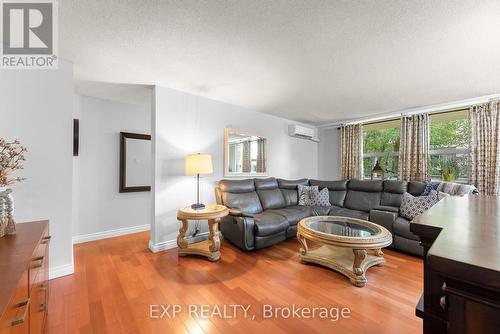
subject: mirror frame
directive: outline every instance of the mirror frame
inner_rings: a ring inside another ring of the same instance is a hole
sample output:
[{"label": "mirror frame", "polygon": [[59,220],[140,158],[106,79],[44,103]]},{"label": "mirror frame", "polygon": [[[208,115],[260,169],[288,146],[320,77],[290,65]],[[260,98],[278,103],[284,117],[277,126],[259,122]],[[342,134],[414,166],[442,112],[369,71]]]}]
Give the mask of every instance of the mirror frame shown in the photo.
[{"label": "mirror frame", "polygon": [[[224,131],[224,171],[223,173],[224,177],[259,177],[268,176],[269,160],[268,161],[269,153],[268,139],[267,137],[252,133],[240,132],[235,128],[225,128]],[[237,134],[247,136],[253,136],[261,138],[266,140],[266,150],[265,154],[266,164],[266,172],[262,173],[243,173],[229,172],[228,169],[229,153],[228,146],[229,142],[228,137],[231,134]]]},{"label": "mirror frame", "polygon": [[147,140],[151,141],[151,135],[133,133],[125,132],[120,132],[120,158],[119,181],[119,193],[136,192],[142,192],[151,191],[151,186],[130,186],[130,187],[126,185],[126,139],[128,138],[132,139]]}]

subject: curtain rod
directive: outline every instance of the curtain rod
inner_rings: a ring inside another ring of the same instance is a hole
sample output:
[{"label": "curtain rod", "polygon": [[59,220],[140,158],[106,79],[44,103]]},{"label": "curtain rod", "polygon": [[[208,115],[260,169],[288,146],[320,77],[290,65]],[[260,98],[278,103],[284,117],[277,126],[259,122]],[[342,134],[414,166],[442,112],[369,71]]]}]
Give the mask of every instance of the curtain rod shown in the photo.
[{"label": "curtain rod", "polygon": [[353,124],[367,122],[371,122],[383,120],[390,118],[399,117],[403,114],[407,114],[430,113],[441,112],[445,110],[455,110],[469,108],[474,105],[478,104],[487,103],[500,99],[500,95],[499,93],[467,99],[437,104],[418,107],[410,108],[402,110],[385,113],[381,113],[370,116],[363,117],[355,119],[350,119],[316,126],[321,129],[333,128],[348,124]]},{"label": "curtain rod", "polygon": [[[390,117],[390,118],[368,122],[365,123],[361,121],[361,122],[353,123],[351,124],[355,124],[372,125],[377,124],[394,121],[400,119],[400,117]],[[468,108],[461,108],[457,109],[453,109],[441,111],[431,112],[429,112],[429,115],[437,115],[451,113],[464,111],[468,111],[470,109]],[[343,126],[349,124],[342,124],[336,129],[339,129]],[[401,116],[405,116],[405,114],[401,114]]]}]

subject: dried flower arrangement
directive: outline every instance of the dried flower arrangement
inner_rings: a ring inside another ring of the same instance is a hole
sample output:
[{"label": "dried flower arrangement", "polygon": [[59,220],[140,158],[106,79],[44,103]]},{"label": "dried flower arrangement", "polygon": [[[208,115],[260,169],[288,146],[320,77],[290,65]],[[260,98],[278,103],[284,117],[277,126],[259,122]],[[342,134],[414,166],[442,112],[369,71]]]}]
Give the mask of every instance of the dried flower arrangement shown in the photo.
[{"label": "dried flower arrangement", "polygon": [[[23,163],[25,160],[24,154],[28,150],[23,146],[22,146],[17,138],[11,142],[8,141],[3,138],[0,138],[0,187],[7,187],[17,182],[22,182],[25,178],[11,176],[17,170],[23,169]],[[16,230],[13,216],[14,202],[12,195],[12,189],[7,188],[0,191],[0,237],[15,234]]]},{"label": "dried flower arrangement", "polygon": [[0,138],[0,186],[9,186],[17,182],[25,181],[25,178],[19,177],[12,177],[12,174],[17,170],[23,169],[23,163],[25,160],[24,154],[28,150],[23,146],[21,145],[19,140],[17,139],[11,142],[8,141],[3,138]]}]

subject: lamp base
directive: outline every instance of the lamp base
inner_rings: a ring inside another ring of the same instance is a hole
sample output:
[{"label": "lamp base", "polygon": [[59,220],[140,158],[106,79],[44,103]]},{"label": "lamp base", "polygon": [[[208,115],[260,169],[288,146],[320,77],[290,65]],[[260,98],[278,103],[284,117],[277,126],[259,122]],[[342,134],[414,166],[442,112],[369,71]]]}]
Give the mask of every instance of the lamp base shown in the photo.
[{"label": "lamp base", "polygon": [[200,210],[205,208],[205,205],[201,203],[196,203],[198,204],[193,204],[192,203],[191,208],[195,210]]}]

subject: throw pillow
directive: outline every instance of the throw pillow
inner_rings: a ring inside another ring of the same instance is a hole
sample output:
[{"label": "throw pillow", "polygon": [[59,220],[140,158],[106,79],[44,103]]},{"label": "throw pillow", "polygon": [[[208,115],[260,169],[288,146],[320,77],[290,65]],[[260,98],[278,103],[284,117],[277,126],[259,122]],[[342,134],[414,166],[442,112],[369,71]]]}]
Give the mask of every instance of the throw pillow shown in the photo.
[{"label": "throw pillow", "polygon": [[402,199],[400,210],[400,215],[408,219],[413,220],[417,216],[421,214],[432,207],[436,203],[438,202],[438,194],[436,190],[432,190],[428,196],[414,196],[408,193],[404,193]]},{"label": "throw pillow", "polygon": [[329,199],[329,193],[328,188],[324,187],[321,191],[317,192],[312,191],[312,196],[313,196],[311,205],[316,206],[329,206],[331,205]]},{"label": "throw pillow", "polygon": [[314,192],[318,193],[320,191],[319,190],[318,186],[308,186],[298,185],[298,199],[299,197],[298,205],[307,206],[311,206],[313,201],[314,196]]},{"label": "throw pillow", "polygon": [[432,182],[428,182],[425,189],[424,190],[421,194],[420,196],[428,196],[432,190],[436,190],[436,192],[439,186],[440,186],[440,182],[430,181]]}]

